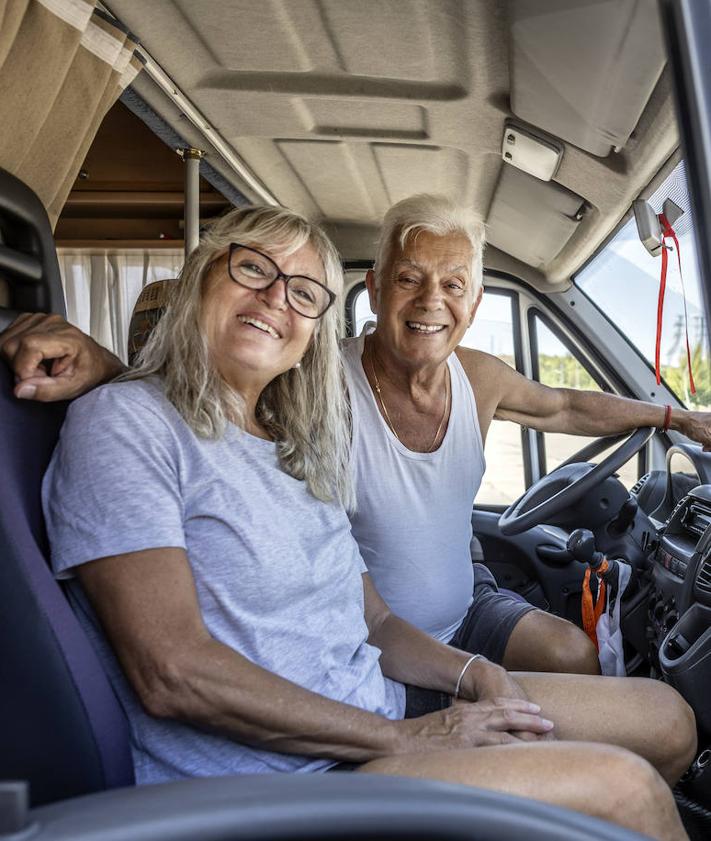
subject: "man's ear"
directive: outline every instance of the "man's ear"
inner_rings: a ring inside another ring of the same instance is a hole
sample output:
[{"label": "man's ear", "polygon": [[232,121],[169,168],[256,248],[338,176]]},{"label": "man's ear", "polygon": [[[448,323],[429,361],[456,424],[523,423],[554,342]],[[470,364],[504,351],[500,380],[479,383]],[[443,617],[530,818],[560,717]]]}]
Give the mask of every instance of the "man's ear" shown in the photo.
[{"label": "man's ear", "polygon": [[367,271],[365,280],[369,298],[370,307],[373,313],[378,314],[378,298],[379,298],[374,271],[371,269]]},{"label": "man's ear", "polygon": [[472,305],[470,312],[469,323],[469,327],[473,322],[474,318],[482,299],[484,290],[482,285]]}]

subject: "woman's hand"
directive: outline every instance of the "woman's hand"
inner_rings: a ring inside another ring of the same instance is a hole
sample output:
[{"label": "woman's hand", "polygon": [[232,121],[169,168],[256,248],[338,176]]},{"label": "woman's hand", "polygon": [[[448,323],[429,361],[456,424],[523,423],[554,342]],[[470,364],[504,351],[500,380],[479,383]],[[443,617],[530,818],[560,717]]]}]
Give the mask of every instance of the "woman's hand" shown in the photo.
[{"label": "woman's hand", "polygon": [[462,679],[460,691],[460,698],[472,701],[493,700],[499,698],[507,698],[528,700],[526,693],[506,669],[482,657],[478,657],[467,667]]},{"label": "woman's hand", "polygon": [[395,723],[400,731],[400,738],[395,748],[396,753],[418,753],[471,748],[481,746],[505,744],[520,741],[520,733],[531,733],[541,737],[552,731],[553,723],[540,716],[540,707],[524,699],[500,698],[495,700],[457,703],[447,709]]},{"label": "woman's hand", "polygon": [[47,402],[74,398],[121,373],[124,368],[121,361],[86,335],[59,316],[35,313],[20,315],[0,336],[0,354],[9,364],[16,376],[15,396],[21,399],[31,399]]},{"label": "woman's hand", "polygon": [[[461,699],[471,701],[491,701],[496,703],[504,699],[513,699],[528,700],[526,693],[510,672],[498,665],[489,661],[482,657],[471,663],[464,674],[460,694]],[[518,738],[524,740],[554,739],[553,729],[549,728],[545,733],[523,730],[514,734]]]}]

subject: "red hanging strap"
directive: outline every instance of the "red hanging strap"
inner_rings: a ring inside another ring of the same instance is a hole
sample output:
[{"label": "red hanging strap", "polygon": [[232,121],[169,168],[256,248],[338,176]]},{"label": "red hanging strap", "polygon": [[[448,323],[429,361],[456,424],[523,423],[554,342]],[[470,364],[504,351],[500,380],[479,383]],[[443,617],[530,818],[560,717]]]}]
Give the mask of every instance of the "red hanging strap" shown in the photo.
[{"label": "red hanging strap", "polygon": [[696,390],[693,377],[690,347],[688,332],[688,315],[681,263],[679,243],[675,232],[663,212],[658,216],[662,229],[662,260],[657,312],[657,326],[655,352],[655,371],[657,384],[661,383],[660,366],[660,354],[662,331],[663,311],[668,264],[668,247],[666,243],[667,237],[673,241],[677,255],[684,308],[686,348],[690,389],[691,394],[695,394]]}]

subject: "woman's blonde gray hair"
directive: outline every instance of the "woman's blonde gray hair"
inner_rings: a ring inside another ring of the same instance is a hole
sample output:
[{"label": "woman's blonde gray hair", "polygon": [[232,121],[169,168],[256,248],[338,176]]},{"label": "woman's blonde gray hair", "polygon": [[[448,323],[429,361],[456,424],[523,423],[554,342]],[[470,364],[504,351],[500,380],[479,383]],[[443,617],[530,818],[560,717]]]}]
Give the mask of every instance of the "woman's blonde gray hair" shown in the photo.
[{"label": "woman's blonde gray hair", "polygon": [[375,276],[378,287],[383,273],[389,270],[396,244],[404,248],[409,237],[421,231],[427,231],[435,235],[463,234],[472,245],[472,265],[471,272],[473,297],[477,295],[483,283],[483,252],[485,240],[485,226],[471,209],[457,204],[444,195],[430,194],[416,194],[397,203],[386,212],[376,248]]},{"label": "woman's blonde gray hair", "polygon": [[338,253],[321,229],[299,215],[283,208],[247,207],[230,211],[206,229],[197,248],[190,254],[171,293],[168,307],[139,356],[136,367],[122,378],[135,379],[155,375],[161,376],[167,397],[198,436],[217,439],[224,433],[228,420],[244,427],[244,398],[224,381],[210,358],[207,342],[200,328],[203,287],[215,260],[234,242],[292,254],[309,242],[322,260],[327,286],[339,297],[320,320],[300,366],[278,375],[262,392],[256,408],[257,420],[267,429],[277,443],[281,467],[294,478],[305,480],[314,497],[326,501],[337,500],[352,509],[354,502],[349,466],[350,420],[338,345],[342,318],[340,302],[344,279]]}]

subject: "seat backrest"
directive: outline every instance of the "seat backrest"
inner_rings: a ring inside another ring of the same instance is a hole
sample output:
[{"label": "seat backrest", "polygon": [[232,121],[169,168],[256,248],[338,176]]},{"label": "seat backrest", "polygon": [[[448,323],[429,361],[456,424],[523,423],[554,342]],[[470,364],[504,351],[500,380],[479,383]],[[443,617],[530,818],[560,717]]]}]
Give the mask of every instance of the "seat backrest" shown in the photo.
[{"label": "seat backrest", "polygon": [[176,279],[162,279],[148,284],[143,288],[134,306],[128,332],[128,361],[131,366],[142,349],[165,310],[170,296],[176,284]]},{"label": "seat backrest", "polygon": [[[58,437],[66,409],[66,404],[43,404],[16,400],[12,394],[13,378],[7,366],[0,362],[0,779],[24,779],[30,781],[30,794],[33,805],[134,782],[126,720],[96,655],[47,563],[48,549],[41,507],[41,481]],[[0,271],[13,287],[13,273],[4,271],[5,265],[41,266],[41,277],[31,283],[36,301],[55,301],[62,291],[43,289],[43,283],[59,283],[59,274],[45,273],[46,263],[57,264],[55,251],[32,251],[33,243],[52,241],[47,215],[30,189],[0,170],[0,196],[8,183],[13,194],[9,216],[8,203],[0,199],[0,233],[2,237]],[[20,231],[23,226],[35,227],[34,231]],[[5,237],[5,224],[13,236]],[[21,250],[29,242],[29,252]],[[29,303],[21,295],[20,304]]]}]

